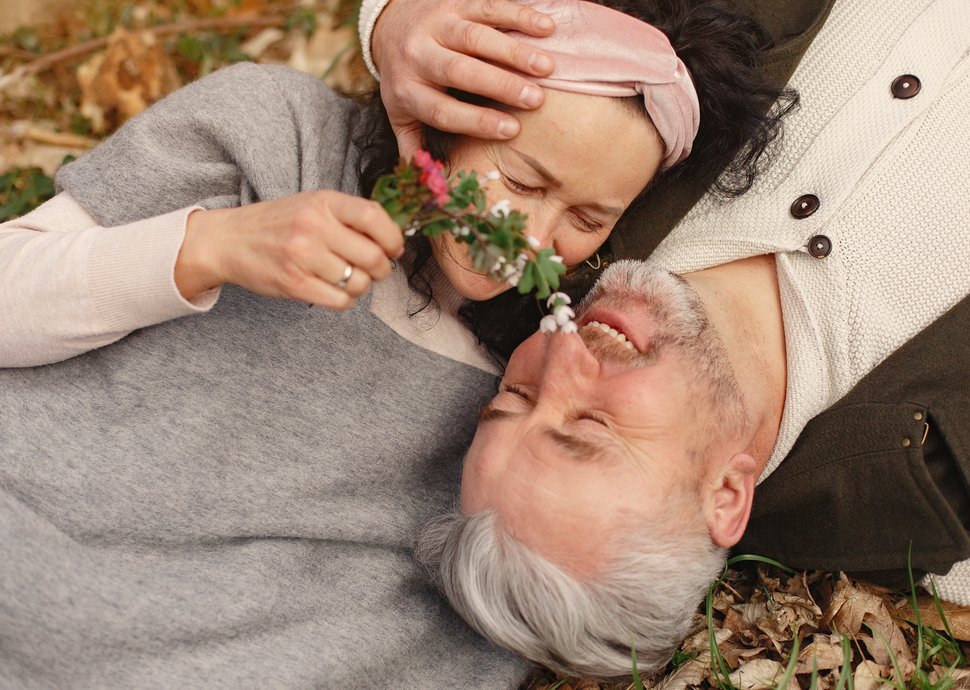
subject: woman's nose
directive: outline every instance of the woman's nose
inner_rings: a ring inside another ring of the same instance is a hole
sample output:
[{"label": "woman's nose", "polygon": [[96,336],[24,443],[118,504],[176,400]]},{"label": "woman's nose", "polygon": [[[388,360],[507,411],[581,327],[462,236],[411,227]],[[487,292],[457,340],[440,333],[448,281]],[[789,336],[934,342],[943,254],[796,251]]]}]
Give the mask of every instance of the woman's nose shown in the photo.
[{"label": "woman's nose", "polygon": [[536,240],[541,248],[553,246],[554,232],[554,224],[549,216],[541,212],[538,213],[534,212],[530,214],[528,225],[527,234]]}]

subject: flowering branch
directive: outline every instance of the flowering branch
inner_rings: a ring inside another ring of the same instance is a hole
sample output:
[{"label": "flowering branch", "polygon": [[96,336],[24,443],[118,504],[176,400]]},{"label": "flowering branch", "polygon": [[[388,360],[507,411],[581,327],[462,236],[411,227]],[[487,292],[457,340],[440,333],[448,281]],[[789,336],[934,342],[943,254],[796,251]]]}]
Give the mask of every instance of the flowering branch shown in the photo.
[{"label": "flowering branch", "polygon": [[[489,208],[484,189],[475,172],[460,171],[452,183],[445,177],[442,164],[432,159],[428,151],[418,150],[410,163],[402,161],[392,174],[380,177],[371,196],[380,203],[408,237],[420,233],[432,239],[450,231],[456,242],[465,244],[474,269],[497,281],[505,281],[523,295],[534,291],[538,300],[548,299],[547,305],[553,312],[542,320],[549,331],[547,320],[552,316],[557,328],[566,328],[572,317],[568,296],[558,292],[559,278],[566,270],[562,259],[550,248],[540,248],[539,241],[525,233],[526,215],[511,209],[508,200],[499,201]],[[484,175],[486,183],[497,179],[498,172]]]}]

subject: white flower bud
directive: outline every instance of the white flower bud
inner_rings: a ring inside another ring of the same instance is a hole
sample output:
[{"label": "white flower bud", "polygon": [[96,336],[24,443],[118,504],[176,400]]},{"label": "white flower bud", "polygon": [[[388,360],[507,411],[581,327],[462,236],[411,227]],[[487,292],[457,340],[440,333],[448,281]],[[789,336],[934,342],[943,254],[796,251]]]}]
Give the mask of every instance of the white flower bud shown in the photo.
[{"label": "white flower bud", "polygon": [[574,321],[570,320],[563,324],[561,324],[561,331],[564,333],[574,333],[578,332],[578,326]]},{"label": "white flower bud", "polygon": [[549,256],[549,260],[554,262],[556,263],[563,264],[563,258],[558,255],[554,255],[550,257]]},{"label": "white flower bud", "polygon": [[508,216],[511,211],[510,200],[503,199],[495,203],[490,210],[491,216],[498,217]]},{"label": "white flower bud", "polygon": [[499,179],[500,175],[497,170],[493,170],[484,174],[483,178],[487,181],[495,181]]},{"label": "white flower bud", "polygon": [[557,302],[562,305],[566,305],[571,304],[571,299],[568,294],[561,292],[556,292],[551,294],[547,300],[547,308],[554,309]]},{"label": "white flower bud", "polygon": [[565,324],[570,323],[575,316],[575,314],[571,308],[564,305],[556,307],[553,311],[554,316],[557,322],[560,326],[564,326]]},{"label": "white flower bud", "polygon": [[540,332],[547,333],[555,332],[558,328],[558,324],[554,316],[550,315],[547,315],[540,320],[539,328]]},{"label": "white flower bud", "polygon": [[536,238],[530,235],[525,235],[526,239],[530,247],[534,249],[539,249],[542,243]]}]

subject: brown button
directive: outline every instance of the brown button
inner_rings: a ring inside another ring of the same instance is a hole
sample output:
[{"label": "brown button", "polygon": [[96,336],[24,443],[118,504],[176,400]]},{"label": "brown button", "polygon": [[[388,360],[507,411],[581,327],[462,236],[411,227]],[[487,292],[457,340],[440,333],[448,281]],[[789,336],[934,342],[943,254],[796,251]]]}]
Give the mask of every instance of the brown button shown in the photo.
[{"label": "brown button", "polygon": [[806,218],[816,212],[820,206],[820,201],[818,197],[813,194],[807,194],[801,196],[794,201],[790,208],[791,215],[797,219],[801,219]]},{"label": "brown button", "polygon": [[895,98],[905,100],[915,96],[921,91],[921,81],[915,75],[906,74],[898,77],[892,82],[891,91]]},{"label": "brown button", "polygon": [[823,259],[831,253],[832,247],[832,242],[826,235],[816,235],[809,240],[808,246],[808,250],[811,256],[819,259]]},{"label": "brown button", "polygon": [[917,421],[922,421],[924,415],[920,412],[916,412],[914,415],[914,419]]},{"label": "brown button", "polygon": [[905,447],[909,447],[911,444],[911,439],[907,438],[903,438],[902,441],[902,446]]}]

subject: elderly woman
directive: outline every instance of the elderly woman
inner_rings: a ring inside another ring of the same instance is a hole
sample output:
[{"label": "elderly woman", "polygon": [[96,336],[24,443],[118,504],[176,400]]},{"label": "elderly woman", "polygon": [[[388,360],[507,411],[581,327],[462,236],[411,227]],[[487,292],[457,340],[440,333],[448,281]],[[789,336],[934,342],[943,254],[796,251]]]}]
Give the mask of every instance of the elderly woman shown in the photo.
[{"label": "elderly woman", "polygon": [[[519,682],[526,666],[468,632],[439,600],[409,557],[416,525],[455,498],[461,455],[470,439],[478,410],[495,390],[497,368],[457,312],[467,300],[484,300],[508,288],[477,275],[452,239],[416,240],[405,250],[399,231],[379,206],[360,198],[397,159],[396,146],[379,103],[362,108],[330,92],[317,79],[281,68],[241,65],[212,75],[170,96],[58,176],[60,194],[30,215],[0,227],[0,366],[0,384],[2,456],[0,460],[0,631],[0,676],[15,685],[373,686],[391,681],[408,687],[507,686]],[[575,0],[533,5],[551,15],[559,28],[537,44],[557,60],[540,110],[519,114],[521,133],[502,144],[426,132],[425,145],[454,168],[500,173],[491,201],[504,197],[530,217],[530,234],[575,266],[603,244],[623,211],[656,179],[719,168],[742,146],[751,147],[737,170],[752,171],[778,123],[764,112],[777,93],[760,81],[754,65],[766,38],[755,25],[710,3],[648,3],[636,13]]]}]

